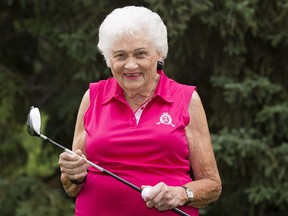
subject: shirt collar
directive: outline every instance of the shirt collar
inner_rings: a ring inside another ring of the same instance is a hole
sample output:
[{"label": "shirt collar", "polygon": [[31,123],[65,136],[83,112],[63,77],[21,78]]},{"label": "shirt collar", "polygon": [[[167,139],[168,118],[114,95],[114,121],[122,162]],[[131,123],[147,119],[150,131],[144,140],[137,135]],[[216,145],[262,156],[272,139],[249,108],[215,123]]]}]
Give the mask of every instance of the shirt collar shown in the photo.
[{"label": "shirt collar", "polygon": [[117,80],[113,77],[106,80],[108,81],[108,85],[106,86],[105,93],[106,96],[104,97],[103,104],[107,103],[114,98],[118,99],[119,100],[124,102],[125,101],[123,91],[122,89],[117,82]]},{"label": "shirt collar", "polygon": [[[159,97],[163,99],[165,101],[169,103],[172,103],[173,101],[171,95],[171,91],[169,81],[169,79],[165,74],[163,70],[159,70],[156,72],[160,74],[160,78],[156,89],[154,95],[154,97]],[[106,89],[105,95],[106,95],[103,101],[103,104],[107,103],[114,98],[120,101],[125,102],[125,100],[122,88],[120,87],[115,78],[111,78],[109,79],[108,80],[108,84],[109,83]]]},{"label": "shirt collar", "polygon": [[171,94],[171,90],[169,78],[166,76],[163,70],[158,70],[160,71],[156,71],[160,74],[160,79],[159,81],[156,89],[154,95],[159,97],[163,99],[165,101],[169,103],[171,103],[173,102]]}]

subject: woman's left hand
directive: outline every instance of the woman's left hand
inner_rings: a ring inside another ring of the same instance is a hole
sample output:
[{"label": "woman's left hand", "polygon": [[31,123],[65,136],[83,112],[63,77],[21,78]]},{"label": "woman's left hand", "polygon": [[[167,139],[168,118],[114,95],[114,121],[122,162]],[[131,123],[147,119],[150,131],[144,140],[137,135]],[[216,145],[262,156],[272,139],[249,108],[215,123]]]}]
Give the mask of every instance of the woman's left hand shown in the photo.
[{"label": "woman's left hand", "polygon": [[[161,182],[156,185],[152,187],[151,188],[148,194],[143,198],[148,208],[152,208],[154,207],[160,211],[163,211],[175,208],[179,206],[183,206],[186,203],[187,199],[185,190],[181,187],[179,186],[172,187],[174,186],[169,186],[162,182]],[[148,186],[142,186],[141,188],[143,189]]]}]

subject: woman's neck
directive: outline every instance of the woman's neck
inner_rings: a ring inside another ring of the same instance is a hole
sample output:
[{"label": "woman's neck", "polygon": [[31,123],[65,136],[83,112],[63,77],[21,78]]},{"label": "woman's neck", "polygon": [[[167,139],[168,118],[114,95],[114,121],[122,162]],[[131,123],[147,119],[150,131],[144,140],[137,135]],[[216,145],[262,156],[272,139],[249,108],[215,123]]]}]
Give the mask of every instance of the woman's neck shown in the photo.
[{"label": "woman's neck", "polygon": [[159,74],[155,77],[154,81],[151,84],[147,89],[146,91],[142,91],[136,92],[138,91],[129,92],[125,92],[124,90],[124,96],[127,102],[131,107],[133,111],[137,110],[143,103],[152,98],[154,94],[157,87],[160,76]]}]

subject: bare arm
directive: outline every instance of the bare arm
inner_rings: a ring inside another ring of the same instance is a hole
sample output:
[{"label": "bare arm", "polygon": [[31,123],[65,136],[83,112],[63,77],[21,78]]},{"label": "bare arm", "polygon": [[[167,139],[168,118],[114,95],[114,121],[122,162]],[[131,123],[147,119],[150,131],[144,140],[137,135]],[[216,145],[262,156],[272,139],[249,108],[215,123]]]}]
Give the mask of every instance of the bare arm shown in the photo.
[{"label": "bare arm", "polygon": [[221,193],[222,188],[221,184],[221,180],[219,175],[217,166],[212,147],[208,126],[204,109],[199,96],[197,92],[194,92],[189,107],[190,120],[189,125],[185,128],[186,136],[189,144],[190,160],[192,167],[195,180],[185,185],[192,190],[194,194],[194,199],[189,205],[199,208],[204,207],[211,202],[217,200]]},{"label": "bare arm", "polygon": [[[85,159],[63,152],[59,158],[59,164],[61,172],[61,181],[65,190],[69,196],[73,197],[77,196],[78,193],[81,189],[83,184],[78,185],[73,183],[69,180],[76,180],[80,182],[84,179],[87,174],[87,170],[88,166]],[[84,116],[87,109],[90,103],[89,95],[89,91],[86,91],[81,102],[77,117],[74,134],[72,149],[75,152],[79,155],[85,158],[85,146],[86,132],[84,126]]]}]

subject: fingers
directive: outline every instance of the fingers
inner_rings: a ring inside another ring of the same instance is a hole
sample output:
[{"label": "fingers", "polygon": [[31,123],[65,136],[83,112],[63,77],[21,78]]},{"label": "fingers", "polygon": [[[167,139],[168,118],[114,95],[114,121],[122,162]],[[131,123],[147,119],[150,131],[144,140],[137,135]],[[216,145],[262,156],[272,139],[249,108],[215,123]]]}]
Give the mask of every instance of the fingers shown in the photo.
[{"label": "fingers", "polygon": [[60,169],[63,175],[67,178],[73,180],[82,180],[87,174],[87,170],[89,166],[87,162],[87,160],[84,154],[82,154],[81,150],[78,150],[74,152],[77,154],[70,154],[66,152],[61,153],[59,157],[59,163]]},{"label": "fingers", "polygon": [[159,210],[165,210],[165,201],[164,203],[165,196],[168,190],[168,186],[163,183],[158,183],[158,184],[151,188],[149,196],[147,198],[148,201],[146,203],[147,207],[150,208],[154,207],[158,209]]},{"label": "fingers", "polygon": [[[153,207],[159,210],[160,211],[164,211],[180,206],[180,201],[179,197],[181,193],[179,187],[173,187],[169,186],[164,183],[161,182],[156,185],[150,189],[148,194],[144,197],[144,201],[145,201],[148,208],[153,208]],[[148,186],[142,186],[141,188],[143,189]]]}]

